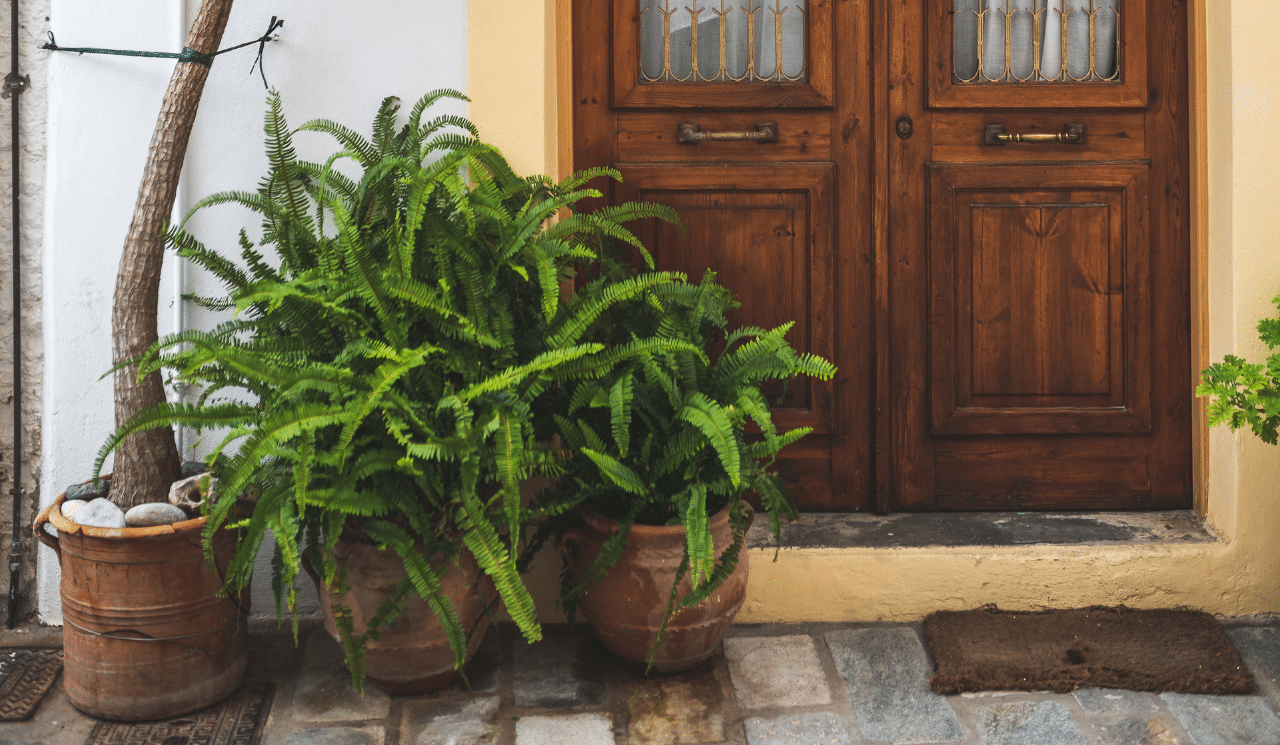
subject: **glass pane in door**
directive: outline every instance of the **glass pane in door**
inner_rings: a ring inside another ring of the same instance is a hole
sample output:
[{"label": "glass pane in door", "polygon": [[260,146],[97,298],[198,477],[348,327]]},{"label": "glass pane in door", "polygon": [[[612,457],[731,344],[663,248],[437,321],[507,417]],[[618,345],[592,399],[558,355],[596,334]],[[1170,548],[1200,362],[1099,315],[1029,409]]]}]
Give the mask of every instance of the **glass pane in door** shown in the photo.
[{"label": "glass pane in door", "polygon": [[806,0],[638,0],[640,11],[640,79],[642,83],[753,82],[793,82],[806,80]]},{"label": "glass pane in door", "polygon": [[954,76],[958,83],[1111,82],[1120,80],[1119,51],[1119,0],[953,0]]}]

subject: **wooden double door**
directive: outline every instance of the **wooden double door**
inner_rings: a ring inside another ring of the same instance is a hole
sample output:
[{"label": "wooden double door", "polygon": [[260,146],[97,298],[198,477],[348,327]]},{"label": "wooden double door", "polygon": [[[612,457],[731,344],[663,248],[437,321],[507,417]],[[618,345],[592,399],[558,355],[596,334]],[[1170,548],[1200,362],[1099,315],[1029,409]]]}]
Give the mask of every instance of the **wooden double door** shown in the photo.
[{"label": "wooden double door", "polygon": [[815,434],[788,450],[779,465],[802,508],[809,511],[1087,510],[1183,508],[1191,505],[1188,135],[1185,3],[1122,0],[573,0],[573,140],[575,168],[612,165],[624,175],[606,199],[659,201],[678,209],[686,229],[650,224],[640,230],[661,268],[683,270],[695,279],[711,268],[743,301],[735,322],[771,327],[792,320],[791,344],[834,360],[840,371],[833,382],[806,382],[782,391],[774,415],[782,426],[812,426]]}]

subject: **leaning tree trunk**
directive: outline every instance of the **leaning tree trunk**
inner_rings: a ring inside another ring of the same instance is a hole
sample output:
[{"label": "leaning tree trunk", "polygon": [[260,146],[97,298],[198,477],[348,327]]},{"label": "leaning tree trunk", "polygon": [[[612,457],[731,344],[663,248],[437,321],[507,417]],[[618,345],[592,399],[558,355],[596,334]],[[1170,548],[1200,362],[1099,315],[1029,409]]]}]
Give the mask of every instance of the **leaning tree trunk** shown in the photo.
[{"label": "leaning tree trunk", "polygon": [[[150,146],[136,206],[118,272],[112,318],[114,360],[119,361],[137,357],[157,340],[157,315],[159,284],[164,251],[163,227],[172,210],[186,150],[209,68],[200,62],[179,61],[166,92]],[[180,475],[180,459],[171,427],[148,430],[127,438],[116,452],[111,497],[123,510],[147,502],[166,500],[169,485]],[[155,372],[139,384],[135,365],[114,374],[115,420],[120,427],[140,411],[166,400],[161,375]],[[202,0],[186,46],[202,54],[214,53],[220,43],[234,0]]]}]

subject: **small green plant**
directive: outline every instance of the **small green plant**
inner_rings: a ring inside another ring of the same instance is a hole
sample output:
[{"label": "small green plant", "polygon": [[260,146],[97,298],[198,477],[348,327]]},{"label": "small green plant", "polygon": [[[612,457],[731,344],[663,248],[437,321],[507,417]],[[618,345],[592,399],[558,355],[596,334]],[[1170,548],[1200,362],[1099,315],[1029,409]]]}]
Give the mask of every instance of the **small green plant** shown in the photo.
[{"label": "small green plant", "polygon": [[[1277,436],[1280,425],[1280,354],[1274,351],[1280,344],[1280,317],[1261,319],[1256,327],[1260,338],[1272,352],[1265,364],[1253,363],[1234,355],[1226,355],[1222,362],[1212,364],[1201,373],[1201,382],[1194,393],[1201,397],[1209,397],[1208,420],[1211,426],[1226,424],[1234,431],[1247,426],[1261,439],[1268,444],[1277,444]],[[1280,309],[1280,295],[1271,301]]]},{"label": "small green plant", "polygon": [[[566,294],[564,280],[595,259],[602,239],[640,244],[621,224],[639,218],[675,219],[670,209],[638,203],[551,220],[583,198],[601,195],[582,186],[593,177],[617,175],[603,170],[579,173],[558,184],[542,177],[518,178],[495,148],[481,143],[469,121],[447,115],[423,122],[423,113],[439,99],[462,95],[443,90],[420,99],[397,130],[398,101],[386,99],[374,120],[371,140],[331,121],[312,121],[300,129],[333,135],[343,148],[322,164],[297,159],[278,95],[271,96],[265,121],[270,170],[255,192],[224,192],[202,200],[192,211],[223,204],[243,205],[263,216],[261,242],[240,233],[241,265],[205,247],[181,227],[169,233],[180,254],[217,276],[229,288],[227,297],[196,299],[211,310],[235,310],[235,318],[211,331],[185,331],[160,340],[141,360],[139,375],[164,369],[203,392],[196,403],[165,403],[143,411],[104,444],[98,463],[130,432],[172,424],[224,433],[208,460],[221,482],[214,499],[206,502],[206,554],[213,532],[227,526],[240,530],[240,542],[225,576],[231,589],[247,584],[261,542],[274,536],[273,584],[279,608],[295,609],[294,585],[304,556],[341,598],[346,584],[333,550],[339,540],[369,543],[399,555],[408,576],[381,607],[363,636],[356,636],[349,611],[339,604],[334,613],[355,684],[363,678],[363,644],[397,615],[410,591],[422,596],[442,622],[459,666],[468,640],[430,559],[470,550],[527,640],[540,638],[532,600],[517,571],[518,542],[525,518],[519,483],[534,473],[557,475],[563,470],[536,418],[541,399],[568,381],[604,374],[636,352],[613,348],[589,336],[598,316],[678,277],[653,271]],[[236,514],[244,494],[258,495],[248,518]],[[349,179],[334,165],[352,160],[362,175]]]},{"label": "small green plant", "polygon": [[[577,598],[601,580],[620,558],[631,524],[684,525],[688,539],[663,621],[711,596],[732,573],[745,538],[747,515],[739,498],[749,492],[757,493],[777,539],[782,518],[794,519],[796,511],[788,489],[771,467],[780,450],[812,431],[808,427],[781,432],[774,425],[762,383],[804,375],[829,380],[837,370],[828,360],[794,351],[785,339],[791,323],[771,330],[747,327],[726,332],[726,313],[738,305],[728,289],[717,284],[709,271],[698,285],[676,282],[655,286],[642,297],[622,303],[600,317],[593,337],[613,346],[648,345],[640,352],[603,375],[561,388],[564,398],[554,402],[557,430],[574,454],[560,486],[537,503],[550,516],[540,532],[545,538],[573,521],[570,509],[583,504],[620,522],[589,569],[577,581],[565,574],[561,601],[572,617]],[[709,517],[729,505],[735,542],[718,556],[714,553]],[[693,590],[680,598],[677,589],[686,576]],[[610,271],[625,277],[625,266],[617,265]],[[662,640],[661,630],[650,654],[655,654]]]}]

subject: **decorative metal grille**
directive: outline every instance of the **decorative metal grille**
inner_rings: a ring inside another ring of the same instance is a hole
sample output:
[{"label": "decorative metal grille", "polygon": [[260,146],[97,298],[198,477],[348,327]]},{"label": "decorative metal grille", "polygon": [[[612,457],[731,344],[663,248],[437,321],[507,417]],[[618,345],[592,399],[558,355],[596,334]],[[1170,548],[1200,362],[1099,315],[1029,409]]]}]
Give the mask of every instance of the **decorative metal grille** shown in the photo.
[{"label": "decorative metal grille", "polygon": [[1091,82],[1111,82],[1120,80],[1120,45],[1118,0],[954,0],[954,76],[959,83]]},{"label": "decorative metal grille", "polygon": [[806,0],[745,0],[744,4],[737,4],[737,0],[640,0],[640,79],[642,83],[751,82],[794,82],[806,79]]}]

